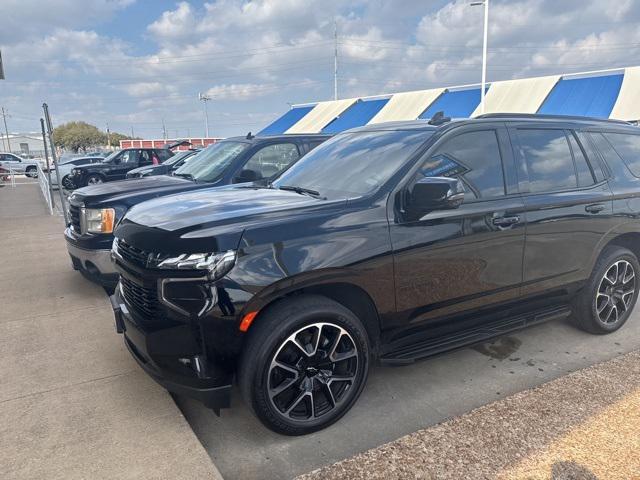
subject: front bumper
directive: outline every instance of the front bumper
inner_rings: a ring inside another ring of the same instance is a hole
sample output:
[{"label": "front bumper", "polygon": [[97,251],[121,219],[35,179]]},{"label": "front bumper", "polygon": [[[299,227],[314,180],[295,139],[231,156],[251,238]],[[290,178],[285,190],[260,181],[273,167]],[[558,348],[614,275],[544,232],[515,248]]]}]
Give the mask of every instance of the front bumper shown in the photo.
[{"label": "front bumper", "polygon": [[111,251],[107,249],[87,249],[79,247],[70,242],[65,234],[67,249],[75,269],[79,270],[82,274],[90,280],[102,285],[112,287],[116,285],[118,280],[118,273],[111,259]]},{"label": "front bumper", "polygon": [[117,332],[123,334],[125,345],[135,360],[151,378],[170,392],[198,400],[208,407],[217,411],[222,408],[229,408],[233,375],[222,367],[204,359],[188,325],[169,324],[160,326],[156,324],[146,325],[136,319],[131,313],[123,301],[118,288],[110,298]]}]

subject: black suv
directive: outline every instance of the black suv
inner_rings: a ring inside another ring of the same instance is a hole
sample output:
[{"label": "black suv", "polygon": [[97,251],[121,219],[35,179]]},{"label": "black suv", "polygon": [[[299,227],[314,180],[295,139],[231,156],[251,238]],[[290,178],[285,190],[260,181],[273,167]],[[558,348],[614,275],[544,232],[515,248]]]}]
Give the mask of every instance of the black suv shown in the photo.
[{"label": "black suv", "polygon": [[640,240],[640,129],[621,122],[574,118],[518,115],[488,115],[468,120],[378,124],[342,132],[313,151],[269,186],[196,192],[152,200],[132,208],[117,229],[112,252],[122,279],[112,299],[117,329],[140,366],[170,391],[198,398],[213,408],[227,407],[234,377],[246,402],[268,428],[287,434],[304,434],[327,426],[347,412],[363,390],[371,360],[400,365],[544,321],[569,317],[581,328],[598,335],[613,332],[627,322],[638,295]]},{"label": "black suv", "polygon": [[131,148],[114,152],[107,156],[102,162],[92,164],[87,166],[74,168],[71,172],[62,182],[64,187],[70,189],[112,181],[125,179],[128,172],[139,167],[161,164],[172,156],[173,152],[167,148],[158,148],[148,149]]},{"label": "black suv", "polygon": [[316,146],[328,139],[331,135],[283,135],[259,137],[250,136],[244,137],[233,137],[210,145],[175,171],[172,176],[161,175],[91,186],[75,190],[69,198],[69,214],[70,222],[65,231],[66,244],[74,267],[86,277],[109,288],[113,288],[117,284],[118,276],[109,255],[113,240],[113,229],[130,207],[146,200],[174,193],[217,187],[234,183],[255,181],[266,184]]},{"label": "black suv", "polygon": [[172,173],[180,167],[187,161],[193,158],[198,153],[202,150],[199,149],[190,149],[188,150],[178,151],[169,159],[158,165],[149,165],[140,167],[129,171],[126,175],[126,179],[135,178],[139,178],[157,175],[167,175]]}]

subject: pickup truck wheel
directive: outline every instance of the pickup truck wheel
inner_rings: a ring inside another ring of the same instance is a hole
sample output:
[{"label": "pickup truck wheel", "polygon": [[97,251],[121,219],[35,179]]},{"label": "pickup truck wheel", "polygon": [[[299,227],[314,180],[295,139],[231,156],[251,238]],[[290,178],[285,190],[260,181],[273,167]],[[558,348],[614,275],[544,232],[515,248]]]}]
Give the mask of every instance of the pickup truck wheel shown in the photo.
[{"label": "pickup truck wheel", "polygon": [[629,250],[623,247],[611,246],[606,247],[596,263],[591,277],[587,284],[577,296],[574,303],[574,323],[580,328],[593,334],[606,334],[618,330],[629,318],[638,298],[640,266],[637,257]]},{"label": "pickup truck wheel", "polygon": [[310,433],[327,427],[343,416],[356,401],[365,385],[368,373],[370,348],[366,331],[358,318],[349,310],[340,304],[325,297],[313,295],[303,295],[280,301],[257,318],[246,343],[239,370],[239,384],[244,400],[267,427],[277,432],[288,435],[300,435]]},{"label": "pickup truck wheel", "polygon": [[38,177],[37,168],[38,167],[30,166],[26,168],[25,172],[26,176],[30,177],[31,178],[36,178]]},{"label": "pickup truck wheel", "polygon": [[88,176],[87,181],[87,185],[92,185],[101,184],[105,181],[104,180],[102,176],[97,174],[92,174]]}]

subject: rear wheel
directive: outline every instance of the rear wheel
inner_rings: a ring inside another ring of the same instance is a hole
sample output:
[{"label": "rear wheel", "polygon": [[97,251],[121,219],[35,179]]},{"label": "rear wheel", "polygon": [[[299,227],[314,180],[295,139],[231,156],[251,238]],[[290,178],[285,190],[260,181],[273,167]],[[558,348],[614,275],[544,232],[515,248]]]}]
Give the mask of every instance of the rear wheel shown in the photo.
[{"label": "rear wheel", "polygon": [[91,185],[102,184],[104,181],[103,177],[97,174],[92,174],[88,176],[87,181],[87,185]]},{"label": "rear wheel", "polygon": [[329,426],[343,416],[357,400],[365,384],[368,373],[369,359],[369,345],[366,331],[358,318],[349,310],[337,302],[321,296],[306,295],[281,301],[258,318],[245,347],[239,371],[239,382],[244,399],[261,421],[272,430],[289,435],[307,434]]},{"label": "rear wheel", "polygon": [[574,310],[574,322],[579,327],[591,333],[604,334],[616,331],[627,321],[635,305],[638,295],[638,274],[640,274],[640,266],[636,257],[631,251],[622,247],[610,246],[605,248],[597,262],[587,286],[580,292],[575,301]]}]

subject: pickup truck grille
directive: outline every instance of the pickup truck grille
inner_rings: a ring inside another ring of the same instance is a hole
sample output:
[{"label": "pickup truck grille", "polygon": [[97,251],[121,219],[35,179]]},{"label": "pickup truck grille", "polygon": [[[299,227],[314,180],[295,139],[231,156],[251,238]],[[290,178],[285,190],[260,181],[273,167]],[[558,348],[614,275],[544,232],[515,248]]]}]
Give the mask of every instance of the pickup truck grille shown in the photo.
[{"label": "pickup truck grille", "polygon": [[118,252],[121,257],[126,261],[144,268],[146,268],[149,256],[149,252],[143,250],[132,246],[128,244],[121,239],[119,239],[118,244]]},{"label": "pickup truck grille", "polygon": [[122,276],[120,277],[121,291],[127,304],[140,316],[144,319],[151,321],[158,316],[160,306],[156,288],[148,288],[140,286]]},{"label": "pickup truck grille", "polygon": [[70,204],[69,209],[71,225],[74,231],[79,234],[81,233],[81,229],[80,216],[81,212],[80,207]]}]

